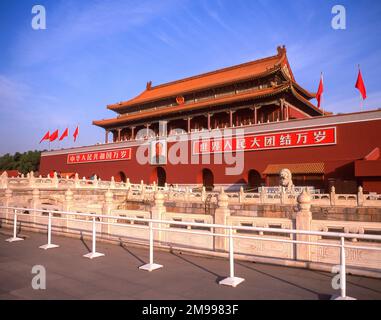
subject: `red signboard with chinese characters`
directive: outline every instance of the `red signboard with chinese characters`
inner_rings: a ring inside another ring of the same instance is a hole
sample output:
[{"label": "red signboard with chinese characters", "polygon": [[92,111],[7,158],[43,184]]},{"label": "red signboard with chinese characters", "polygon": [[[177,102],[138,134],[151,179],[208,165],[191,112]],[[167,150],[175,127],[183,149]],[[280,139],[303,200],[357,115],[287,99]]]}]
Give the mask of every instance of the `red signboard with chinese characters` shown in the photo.
[{"label": "red signboard with chinese characters", "polygon": [[123,149],[107,150],[102,151],[88,152],[82,153],[68,154],[67,159],[67,164],[87,163],[107,161],[114,161],[127,160],[131,159],[131,148],[127,148]]},{"label": "red signboard with chinese characters", "polygon": [[261,134],[253,134],[245,136],[239,136],[216,138],[198,140],[193,142],[193,154],[202,154],[228,152],[250,151],[259,150],[277,149],[318,146],[336,144],[336,127],[330,127],[328,128],[324,128],[300,130]]}]

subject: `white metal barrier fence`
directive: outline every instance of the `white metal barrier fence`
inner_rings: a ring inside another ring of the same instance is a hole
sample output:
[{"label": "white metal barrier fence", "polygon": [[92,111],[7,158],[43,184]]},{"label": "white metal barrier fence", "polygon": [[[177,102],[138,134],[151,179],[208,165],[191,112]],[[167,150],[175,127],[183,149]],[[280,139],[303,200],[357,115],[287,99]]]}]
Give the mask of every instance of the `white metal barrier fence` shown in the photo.
[{"label": "white metal barrier fence", "polygon": [[[245,280],[235,276],[234,267],[234,239],[248,239],[266,241],[333,247],[340,248],[340,285],[341,293],[339,299],[353,299],[346,296],[346,263],[345,248],[381,251],[381,247],[375,247],[352,245],[345,245],[345,239],[357,239],[376,240],[381,241],[381,236],[375,235],[356,234],[336,232],[309,231],[289,229],[270,228],[247,226],[239,226],[192,222],[172,221],[107,215],[59,211],[54,211],[54,213],[62,215],[88,217],[92,219],[88,221],[84,220],[80,220],[81,222],[92,222],[92,251],[83,256],[91,259],[105,255],[96,251],[96,225],[110,225],[149,230],[149,263],[138,268],[143,270],[152,271],[164,266],[154,263],[153,259],[154,239],[154,230],[170,232],[205,235],[204,232],[191,231],[187,229],[169,228],[164,228],[160,227],[161,224],[200,227],[205,227],[213,229],[217,228],[229,230],[228,234],[212,232],[206,234],[209,236],[227,237],[229,241],[229,261],[230,273],[228,277],[220,281],[219,284],[235,287]],[[292,239],[266,238],[249,235],[240,235],[234,234],[234,230],[240,230],[264,232],[272,232],[299,235],[308,235],[339,238],[341,242],[337,244],[324,242],[304,241]],[[29,215],[24,213],[25,211],[46,213],[46,210],[28,208],[6,207],[0,206],[0,210],[11,210],[13,214],[13,236],[5,241],[12,242],[25,240],[17,236],[17,215]],[[56,248],[60,246],[51,243],[52,225],[52,219],[71,221],[79,221],[79,220],[52,216],[52,212],[50,210],[47,216],[40,216],[48,219],[47,233],[48,243],[39,248],[46,249]],[[102,220],[112,219],[145,222],[149,226],[141,225],[120,223],[101,221]]]}]

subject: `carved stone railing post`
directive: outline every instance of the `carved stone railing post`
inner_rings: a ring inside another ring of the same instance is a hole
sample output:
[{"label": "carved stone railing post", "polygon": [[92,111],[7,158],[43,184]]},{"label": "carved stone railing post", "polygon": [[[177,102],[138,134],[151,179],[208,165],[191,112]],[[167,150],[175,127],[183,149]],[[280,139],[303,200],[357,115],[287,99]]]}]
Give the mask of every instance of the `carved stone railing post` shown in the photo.
[{"label": "carved stone railing post", "polygon": [[239,193],[239,203],[244,203],[245,201],[245,195],[243,187],[241,185]]},{"label": "carved stone railing post", "polygon": [[[113,193],[108,189],[104,196],[103,212],[103,216],[104,215],[110,216],[112,214],[112,210],[114,209]],[[110,225],[108,224],[102,224],[101,229],[102,234],[103,236],[111,234],[110,233]],[[109,219],[105,218],[102,218],[103,221],[101,222],[114,222]]]},{"label": "carved stone railing post", "polygon": [[[166,212],[166,208],[164,205],[164,195],[161,191],[157,191],[154,195],[154,206],[151,207],[151,219],[158,220],[163,220],[163,216],[164,216]],[[162,235],[162,231],[156,230],[154,230],[154,240],[161,242],[163,239]],[[162,227],[166,227],[166,226],[158,224],[159,223],[153,223],[153,227],[155,228]]]},{"label": "carved stone railing post", "polygon": [[153,188],[152,188],[154,192],[158,190],[158,188],[155,180],[153,183]]},{"label": "carved stone railing post", "polygon": [[99,182],[98,181],[98,177],[95,175],[94,174],[93,181],[93,186],[94,188],[98,188]]},{"label": "carved stone railing post", "polygon": [[53,179],[52,178],[52,183],[54,188],[58,188],[59,182],[58,175],[57,177],[57,172],[54,172]]},{"label": "carved stone railing post", "polygon": [[206,201],[206,190],[205,186],[202,187],[201,196],[201,201],[204,202]]},{"label": "carved stone railing post", "polygon": [[140,194],[141,200],[145,200],[146,188],[147,187],[143,184],[142,186],[141,184],[141,192]]},{"label": "carved stone railing post", "polygon": [[116,187],[115,183],[115,179],[113,175],[111,178],[110,185],[110,189],[115,189]]},{"label": "carved stone railing post", "polygon": [[35,186],[35,180],[34,173],[32,170],[29,174],[29,186],[30,188],[34,188]]},{"label": "carved stone railing post", "polygon": [[297,204],[297,194],[295,190],[295,185],[292,185],[289,194],[292,195],[291,200],[292,198],[291,203],[292,204],[294,205]]},{"label": "carved stone railing post", "polygon": [[189,192],[189,188],[187,187],[185,188],[184,201],[189,201],[190,193]]},{"label": "carved stone railing post", "polygon": [[74,182],[75,188],[79,188],[80,186],[80,181],[78,173],[75,173]]},{"label": "carved stone railing post", "polygon": [[282,204],[286,204],[287,202],[287,194],[284,186],[281,186],[280,189],[280,203]]},{"label": "carved stone railing post", "polygon": [[8,187],[8,175],[6,171],[4,171],[0,177],[0,188],[7,189]]},{"label": "carved stone railing post", "polygon": [[[312,214],[310,210],[311,206],[311,197],[305,188],[302,193],[297,197],[299,211],[296,214],[296,219],[295,223],[296,229],[297,230],[311,231],[312,218]],[[310,261],[310,245],[296,243],[296,260]],[[311,241],[311,235],[296,234],[296,240],[301,241]]]},{"label": "carved stone railing post", "polygon": [[[4,206],[7,207],[11,206],[12,196],[13,191],[9,188],[5,190],[5,195]],[[5,218],[7,223],[9,223],[10,215],[12,211],[13,210],[6,209],[5,212]]]},{"label": "carved stone railing post", "polygon": [[[215,211],[214,222],[215,224],[228,225],[228,218],[230,215],[230,209],[228,208],[229,198],[227,194],[225,193],[223,188],[221,188],[221,192],[218,196],[218,206]],[[217,251],[224,251],[228,250],[228,245],[227,238],[219,236],[214,236],[214,249]],[[228,234],[228,229],[216,228],[214,233],[224,234]]]},{"label": "carved stone railing post", "polygon": [[40,196],[40,192],[38,188],[33,188],[32,193],[32,197],[31,206],[33,210],[32,215],[32,220],[33,226],[36,226],[36,221],[37,215],[39,215],[35,210],[40,208],[41,206]]},{"label": "carved stone railing post", "polygon": [[173,188],[174,187],[170,186],[168,192],[168,199],[170,202],[173,198]]},{"label": "carved stone railing post", "polygon": [[359,206],[363,206],[364,204],[364,197],[363,190],[362,186],[360,186],[358,187],[357,200],[357,205]]},{"label": "carved stone railing post", "polygon": [[260,203],[262,204],[266,203],[266,191],[264,187],[261,187],[260,190]]},{"label": "carved stone railing post", "polygon": [[333,186],[331,187],[330,196],[330,204],[331,206],[335,206],[336,202],[336,196],[335,187]]},{"label": "carved stone railing post", "polygon": [[[63,211],[65,211],[70,212],[72,208],[74,199],[74,195],[73,191],[69,188],[65,193],[65,196],[63,204]],[[65,228],[67,232],[68,230],[68,219],[72,219],[74,217],[70,215],[65,215]]]},{"label": "carved stone railing post", "polygon": [[131,187],[130,179],[128,177],[126,180],[126,188],[128,189],[132,188]]}]

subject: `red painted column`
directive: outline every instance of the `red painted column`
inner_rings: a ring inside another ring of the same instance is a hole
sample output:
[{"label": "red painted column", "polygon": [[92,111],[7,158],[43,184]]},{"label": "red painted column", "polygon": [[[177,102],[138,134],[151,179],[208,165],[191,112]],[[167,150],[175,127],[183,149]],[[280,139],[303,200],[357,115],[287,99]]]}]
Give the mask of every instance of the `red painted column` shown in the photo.
[{"label": "red painted column", "polygon": [[118,131],[117,141],[120,142],[121,140],[121,129],[119,128],[117,129]]}]

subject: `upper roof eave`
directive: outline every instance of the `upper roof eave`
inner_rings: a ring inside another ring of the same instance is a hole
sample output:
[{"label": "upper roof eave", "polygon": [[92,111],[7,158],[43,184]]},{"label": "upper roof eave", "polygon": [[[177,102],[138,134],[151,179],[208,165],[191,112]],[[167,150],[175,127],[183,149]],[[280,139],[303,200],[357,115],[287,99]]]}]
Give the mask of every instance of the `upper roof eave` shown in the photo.
[{"label": "upper roof eave", "polygon": [[[107,105],[107,108],[116,112],[120,113],[126,108],[160,100],[164,98],[170,98],[208,88],[216,88],[222,85],[229,84],[239,81],[264,77],[280,70],[286,63],[292,81],[295,81],[293,74],[288,61],[285,46],[277,48],[278,52],[277,55],[272,56],[217,70],[182,79],[152,87],[148,87],[137,96],[129,100],[113,104]],[[243,69],[247,69],[242,71],[244,73],[241,77],[236,74]]]},{"label": "upper roof eave", "polygon": [[323,115],[323,112],[306,99],[295,90],[291,82],[286,84],[275,87],[272,87],[247,93],[247,92],[227,97],[222,97],[218,99],[209,100],[196,103],[186,104],[182,106],[172,107],[165,110],[161,109],[152,110],[126,115],[122,115],[116,118],[93,121],[94,125],[106,128],[123,123],[155,116],[165,115],[177,112],[181,112],[220,105],[226,103],[241,101],[245,101],[245,99],[262,98],[270,96],[289,90],[299,100],[304,103],[320,115]]}]

